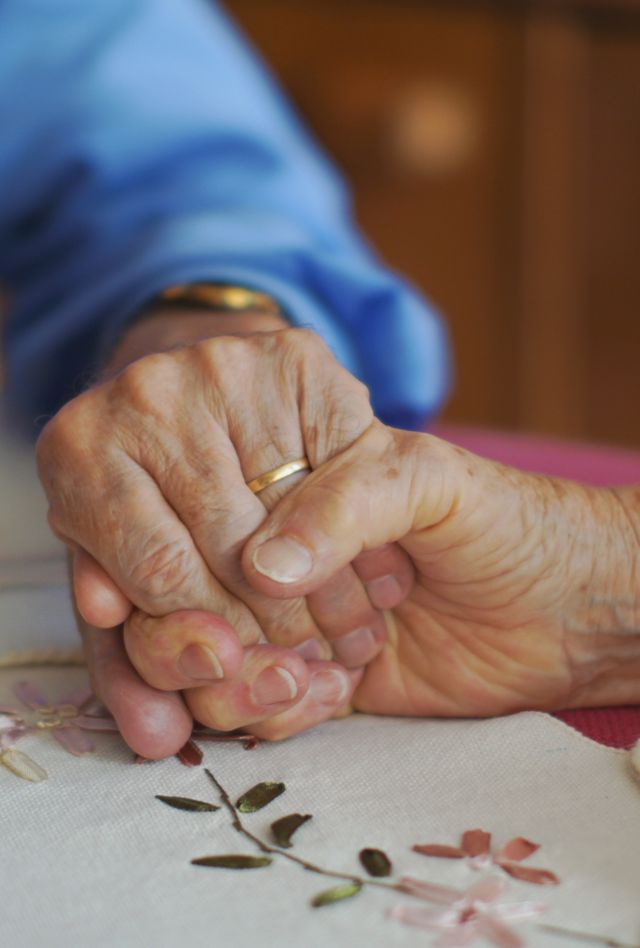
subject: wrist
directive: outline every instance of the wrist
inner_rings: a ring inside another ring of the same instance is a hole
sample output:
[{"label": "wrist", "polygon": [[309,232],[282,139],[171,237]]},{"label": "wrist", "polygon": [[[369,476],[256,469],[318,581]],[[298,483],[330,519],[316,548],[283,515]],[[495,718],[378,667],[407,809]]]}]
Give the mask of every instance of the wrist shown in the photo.
[{"label": "wrist", "polygon": [[580,488],[583,500],[584,514],[580,521],[575,520],[569,525],[572,547],[572,572],[577,581],[574,585],[573,609],[576,616],[583,612],[582,628],[595,633],[616,631],[636,633],[640,642],[640,514],[634,489],[584,488]]},{"label": "wrist", "polygon": [[162,302],[145,309],[131,326],[126,329],[106,365],[104,375],[109,376],[119,371],[130,363],[147,355],[168,351],[172,349],[195,344],[205,339],[226,335],[248,335],[287,328],[289,324],[284,316],[260,310],[245,310],[237,313],[223,310],[212,310]]},{"label": "wrist", "polygon": [[588,507],[584,522],[584,535],[573,539],[573,559],[580,567],[572,573],[578,578],[568,607],[563,617],[568,650],[576,673],[575,706],[629,703],[640,702],[640,508],[637,488],[595,489],[583,488]]}]

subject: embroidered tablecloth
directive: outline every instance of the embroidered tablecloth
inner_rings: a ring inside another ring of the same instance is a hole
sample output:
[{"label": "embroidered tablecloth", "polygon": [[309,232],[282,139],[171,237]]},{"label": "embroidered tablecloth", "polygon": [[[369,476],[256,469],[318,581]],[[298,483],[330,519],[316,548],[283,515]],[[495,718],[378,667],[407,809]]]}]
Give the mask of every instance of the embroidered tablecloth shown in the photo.
[{"label": "embroidered tablecloth", "polygon": [[[270,842],[270,822],[293,811],[313,816],[296,834],[292,854],[338,872],[365,875],[357,856],[364,846],[383,849],[393,862],[392,882],[405,875],[464,892],[484,878],[507,880],[509,887],[492,906],[545,904],[545,914],[508,924],[528,945],[549,948],[590,943],[551,931],[555,927],[609,937],[629,946],[640,944],[640,790],[624,751],[600,746],[548,714],[525,713],[488,721],[424,721],[354,716],[277,745],[203,744],[204,762],[233,800],[259,781],[284,781],[287,790],[263,810],[243,817],[247,829]],[[158,794],[189,797],[221,804],[219,793],[202,766],[188,768],[175,759],[137,766],[117,735],[95,734],[96,751],[82,758],[72,756],[54,740],[50,729],[41,729],[16,744],[49,774],[47,780],[32,784],[0,766],[0,874],[4,899],[0,916],[0,945],[18,948],[84,946],[130,948],[226,945],[236,948],[291,945],[314,948],[331,944],[353,948],[444,944],[447,904],[433,905],[392,889],[365,887],[355,898],[314,910],[309,899],[339,881],[316,875],[278,855],[269,867],[240,871],[192,866],[191,859],[214,854],[258,854],[254,846],[233,829],[228,809],[200,813],[176,810],[155,799]],[[0,655],[42,647],[73,648],[76,643],[60,553],[44,526],[44,505],[35,488],[28,451],[0,448]],[[435,858],[412,851],[413,844],[436,843],[458,846],[462,832],[478,828],[491,833],[494,854],[510,839],[522,836],[541,845],[521,865],[551,870],[561,884],[537,886],[508,875],[487,856],[475,860]],[[53,703],[87,681],[84,668],[0,669],[0,705],[18,706],[13,687],[23,678],[35,682]],[[410,928],[392,915],[401,906],[416,906],[439,913],[438,931]],[[458,906],[456,937],[464,935],[464,898]]]}]

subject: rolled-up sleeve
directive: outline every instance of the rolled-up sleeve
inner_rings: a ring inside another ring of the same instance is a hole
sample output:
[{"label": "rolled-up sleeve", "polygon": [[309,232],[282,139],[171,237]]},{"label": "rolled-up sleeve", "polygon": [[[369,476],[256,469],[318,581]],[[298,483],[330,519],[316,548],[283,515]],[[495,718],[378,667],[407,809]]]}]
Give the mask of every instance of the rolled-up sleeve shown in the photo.
[{"label": "rolled-up sleeve", "polygon": [[265,291],[275,296],[292,323],[317,330],[344,365],[369,385],[375,410],[386,422],[412,428],[438,409],[446,393],[450,376],[446,331],[437,315],[404,281],[384,268],[352,227],[347,193],[333,169],[304,133],[268,75],[218,6],[201,0],[0,0],[0,275],[9,292],[9,311],[4,330],[8,398],[31,424],[47,418],[86,384],[103,354],[140,307],[169,285],[201,280],[237,283]]}]

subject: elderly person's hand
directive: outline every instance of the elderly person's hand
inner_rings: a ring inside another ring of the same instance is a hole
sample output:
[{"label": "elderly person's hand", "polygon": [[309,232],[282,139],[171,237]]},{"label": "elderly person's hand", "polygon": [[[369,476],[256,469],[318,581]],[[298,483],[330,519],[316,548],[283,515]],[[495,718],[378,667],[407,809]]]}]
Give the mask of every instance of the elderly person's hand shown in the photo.
[{"label": "elderly person's hand", "polygon": [[354,696],[354,706],[363,711],[397,715],[486,716],[526,709],[554,709],[640,702],[640,492],[638,488],[600,489],[523,473],[483,459],[430,436],[403,433],[375,424],[351,447],[317,471],[284,498],[243,551],[244,571],[255,589],[275,597],[306,596],[362,551],[396,540],[412,558],[417,576],[411,595],[388,615],[390,637],[381,652],[367,668]]},{"label": "elderly person's hand", "polygon": [[[300,473],[255,494],[246,483],[288,461],[306,457],[314,469],[358,438],[373,422],[366,389],[338,365],[317,336],[302,329],[283,329],[277,316],[247,316],[161,310],[134,326],[117,352],[106,380],[69,403],[45,428],[38,445],[39,472],[49,500],[51,526],[73,551],[73,584],[95,690],[118,720],[123,736],[137,752],[156,758],[175,751],[190,733],[191,719],[177,690],[187,689],[187,705],[202,723],[226,730],[275,719],[278,736],[311,726],[338,712],[349,698],[358,673],[347,672],[368,662],[381,648],[386,629],[379,608],[397,603],[412,585],[412,569],[406,555],[391,545],[344,568],[312,596],[279,603],[253,590],[242,574],[239,557],[242,547],[283,493],[304,475]],[[284,726],[277,716],[295,705],[295,712]]]}]

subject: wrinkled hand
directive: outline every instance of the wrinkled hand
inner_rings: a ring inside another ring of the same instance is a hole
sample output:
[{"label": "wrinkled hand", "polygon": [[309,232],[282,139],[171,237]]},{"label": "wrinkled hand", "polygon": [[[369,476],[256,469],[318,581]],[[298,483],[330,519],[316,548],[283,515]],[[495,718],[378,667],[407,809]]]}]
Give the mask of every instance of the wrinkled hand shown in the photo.
[{"label": "wrinkled hand", "polygon": [[202,339],[194,344],[137,358],[108,380],[71,401],[46,427],[38,444],[39,472],[50,503],[49,524],[73,551],[73,582],[95,689],[113,713],[130,745],[147,756],[162,756],[178,748],[190,730],[190,717],[176,691],[186,689],[187,708],[204,724],[222,729],[262,725],[266,736],[285,736],[333,715],[349,698],[355,678],[338,665],[322,662],[334,653],[343,666],[357,668],[380,650],[386,629],[378,608],[399,601],[412,583],[412,570],[405,555],[391,545],[344,568],[312,596],[279,603],[255,591],[245,580],[239,561],[240,550],[274,504],[302,475],[296,475],[254,496],[245,482],[290,460],[306,455],[314,468],[341,451],[372,424],[367,390],[340,367],[317,337],[306,330],[290,330]]},{"label": "wrinkled hand", "polygon": [[640,492],[617,492],[526,474],[483,459],[430,436],[409,434],[374,425],[351,447],[317,471],[282,500],[245,549],[242,563],[254,588],[275,597],[306,595],[361,551],[396,540],[412,558],[417,578],[408,598],[388,614],[389,638],[381,653],[368,665],[354,696],[354,707],[367,712],[404,715],[488,716],[524,709],[551,709],[637,702],[640,698],[640,530]]}]

